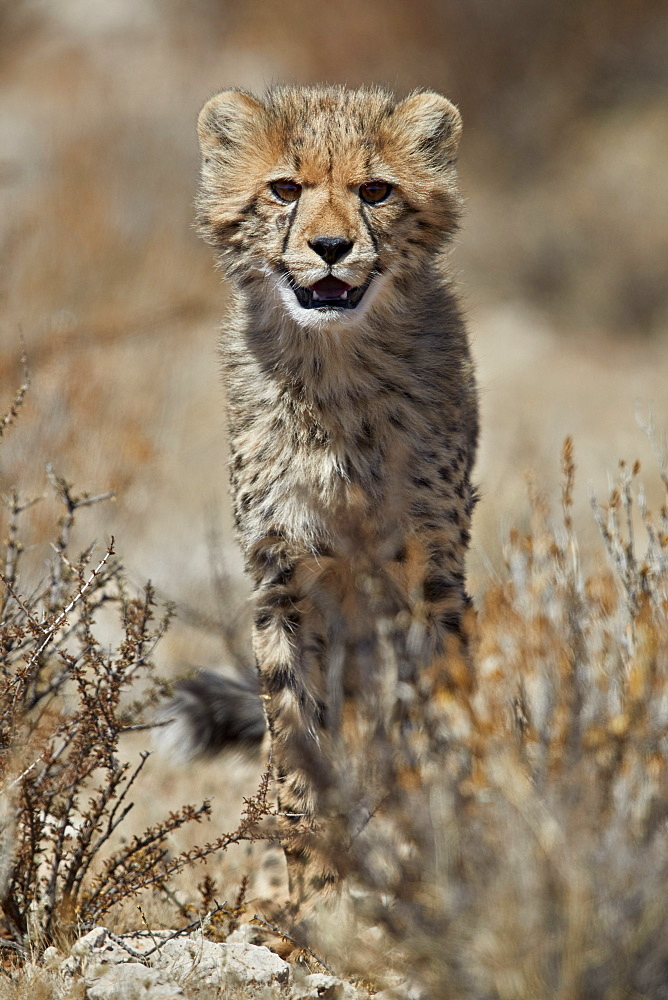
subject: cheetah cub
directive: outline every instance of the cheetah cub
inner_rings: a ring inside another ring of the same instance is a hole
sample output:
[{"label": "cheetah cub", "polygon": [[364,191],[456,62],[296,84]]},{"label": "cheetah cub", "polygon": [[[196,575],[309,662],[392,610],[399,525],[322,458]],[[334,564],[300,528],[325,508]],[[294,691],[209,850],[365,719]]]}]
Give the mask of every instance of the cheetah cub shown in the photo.
[{"label": "cheetah cub", "polygon": [[466,331],[449,278],[446,251],[458,224],[461,204],[454,167],[462,122],[455,106],[435,92],[416,92],[402,101],[382,89],[275,87],[260,99],[236,89],[218,94],[201,111],[198,128],[203,160],[199,226],[234,288],[233,303],[222,334],[221,351],[229,420],[232,495],[237,531],[254,585],[254,644],[281,813],[285,815],[290,891],[295,904],[337,875],[324,862],[308,868],[309,850],[288,834],[290,822],[324,812],[332,757],[363,731],[345,729],[366,684],[360,666],[380,645],[373,619],[380,605],[404,651],[385,691],[386,723],[419,732],[439,691],[451,684],[452,644],[461,642],[462,617],[467,605],[464,571],[474,493],[470,479],[478,432],[476,387]]}]

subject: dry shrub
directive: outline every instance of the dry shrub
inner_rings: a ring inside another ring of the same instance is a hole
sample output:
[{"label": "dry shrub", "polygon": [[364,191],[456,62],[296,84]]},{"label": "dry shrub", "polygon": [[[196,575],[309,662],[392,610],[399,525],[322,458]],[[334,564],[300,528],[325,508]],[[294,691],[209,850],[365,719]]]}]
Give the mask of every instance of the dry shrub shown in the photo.
[{"label": "dry shrub", "polygon": [[[606,504],[591,501],[606,555],[587,572],[582,568],[571,511],[574,471],[572,444],[565,443],[562,518],[555,527],[541,492],[530,485],[531,531],[508,540],[506,578],[490,588],[469,628],[469,650],[452,649],[439,670],[428,672],[397,714],[396,692],[422,655],[420,633],[406,626],[406,614],[370,557],[356,584],[363,626],[355,639],[339,650],[335,636],[347,632],[332,619],[332,678],[357,677],[356,710],[344,722],[328,768],[313,774],[323,791],[325,819],[295,826],[293,835],[329,857],[352,885],[349,920],[304,927],[314,952],[342,970],[344,963],[376,984],[405,976],[426,996],[484,1000],[547,997],[668,997],[668,844],[667,840],[668,482],[665,453],[656,448],[666,501],[657,514],[648,510],[637,466],[622,465]],[[51,471],[51,481],[63,507],[48,578],[25,594],[20,586],[21,520],[27,505],[16,493],[7,499],[0,647],[1,863],[3,944],[21,954],[66,940],[108,917],[113,907],[150,886],[167,891],[174,873],[238,840],[258,838],[260,821],[270,812],[267,778],[235,833],[172,857],[167,849],[170,832],[207,814],[207,806],[186,807],[119,845],[116,833],[131,808],[131,792],[144,758],[133,769],[119,757],[118,741],[154,698],[153,655],[169,616],[156,619],[152,589],[131,597],[111,547],[100,556],[70,554],[72,526],[81,509],[104,498],[78,495]],[[215,884],[207,877],[199,884],[200,910],[225,917],[227,930],[246,906],[243,890],[229,912],[217,904]],[[101,641],[95,630],[109,607],[120,625],[115,646]],[[2,434],[15,420],[25,391],[23,386],[0,426]],[[198,907],[179,904],[181,922],[191,926]]]},{"label": "dry shrub", "polygon": [[[562,521],[554,527],[544,498],[530,485],[532,528],[526,536],[512,534],[507,547],[507,578],[490,589],[471,628],[470,658],[451,655],[446,677],[426,692],[420,727],[394,725],[383,717],[382,683],[400,674],[406,644],[381,599],[367,596],[366,618],[374,621],[376,658],[369,660],[369,636],[352,652],[363,684],[357,724],[365,733],[363,753],[342,745],[335,782],[329,774],[329,817],[312,836],[312,847],[328,852],[357,885],[352,897],[357,943],[325,920],[317,944],[382,983],[388,970],[408,976],[428,997],[517,999],[542,997],[668,997],[668,740],[668,480],[665,455],[658,452],[667,502],[656,515],[647,510],[638,467],[622,466],[606,505],[592,500],[607,556],[589,574],[582,571],[571,514],[574,465],[570,440],[563,451]],[[384,928],[380,940],[362,925]],[[418,745],[428,734],[430,750]]]},{"label": "dry shrub", "polygon": [[[76,557],[71,551],[72,530],[80,511],[111,496],[76,495],[71,486],[49,468],[48,474],[63,511],[56,528],[47,576],[26,593],[22,581],[22,516],[37,500],[22,500],[16,490],[4,499],[8,515],[4,531],[0,599],[0,944],[22,957],[54,944],[62,947],[109,917],[111,909],[150,888],[163,891],[177,906],[176,923],[199,923],[206,911],[233,923],[237,915],[215,904],[213,882],[205,877],[199,888],[200,902],[179,903],[166,887],[170,879],[184,869],[241,840],[254,838],[258,822],[267,811],[267,778],[256,797],[249,800],[238,830],[176,854],[170,853],[170,835],[188,823],[199,822],[211,812],[209,803],[182,806],[134,836],[119,836],[119,829],[133,808],[133,788],[149,754],[143,752],[135,765],[123,760],[119,740],[124,733],[150,727],[140,721],[166,688],[154,674],[153,651],[169,625],[171,607],[156,618],[156,600],[150,583],[139,595],[131,593],[111,541],[105,553],[94,556],[92,547]],[[15,421],[27,389],[27,379],[0,425],[0,437]]]}]

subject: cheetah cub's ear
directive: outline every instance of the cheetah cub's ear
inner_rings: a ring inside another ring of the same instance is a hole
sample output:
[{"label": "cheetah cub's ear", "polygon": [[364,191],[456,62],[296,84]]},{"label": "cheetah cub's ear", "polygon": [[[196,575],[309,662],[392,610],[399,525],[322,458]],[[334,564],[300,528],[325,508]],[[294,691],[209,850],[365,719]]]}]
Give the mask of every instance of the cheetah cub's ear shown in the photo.
[{"label": "cheetah cub's ear", "polygon": [[454,165],[462,128],[461,117],[457,108],[444,97],[434,92],[415,92],[398,105],[392,117],[392,127],[404,133],[413,149],[414,153],[434,167],[442,168]]},{"label": "cheetah cub's ear", "polygon": [[252,138],[265,111],[264,106],[254,97],[240,90],[223,91],[210,99],[201,110],[198,120],[198,135],[203,154],[224,151],[226,147],[235,147]]}]

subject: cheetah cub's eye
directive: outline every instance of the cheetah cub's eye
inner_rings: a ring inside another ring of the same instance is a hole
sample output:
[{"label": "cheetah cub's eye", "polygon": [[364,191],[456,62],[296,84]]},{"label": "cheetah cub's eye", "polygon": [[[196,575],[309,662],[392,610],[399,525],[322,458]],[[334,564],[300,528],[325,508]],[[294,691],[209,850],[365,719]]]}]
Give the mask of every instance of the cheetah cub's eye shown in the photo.
[{"label": "cheetah cub's eye", "polygon": [[361,185],[359,189],[359,194],[362,200],[370,204],[377,204],[385,200],[390,194],[393,186],[386,182],[378,181],[374,181]]},{"label": "cheetah cub's eye", "polygon": [[274,195],[284,202],[296,202],[300,196],[302,190],[301,186],[292,180],[284,179],[271,182],[269,186]]}]

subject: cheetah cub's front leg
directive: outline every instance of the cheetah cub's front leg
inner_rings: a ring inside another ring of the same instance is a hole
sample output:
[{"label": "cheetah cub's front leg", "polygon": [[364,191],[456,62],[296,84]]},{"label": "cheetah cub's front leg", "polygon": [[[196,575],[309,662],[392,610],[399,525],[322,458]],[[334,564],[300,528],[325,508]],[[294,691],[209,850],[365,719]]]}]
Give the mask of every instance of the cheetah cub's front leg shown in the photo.
[{"label": "cheetah cub's front leg", "polygon": [[203,160],[199,223],[235,293],[221,341],[231,448],[231,484],[237,531],[255,587],[254,643],[269,728],[295,906],[314,888],[336,877],[289,829],[335,808],[332,788],[341,769],[341,750],[371,731],[350,721],[359,706],[373,729],[363,667],[383,674],[379,620],[396,621],[394,667],[387,669],[377,710],[386,724],[437,733],[429,703],[439,686],[451,683],[448,644],[459,632],[466,603],[464,565],[474,495],[470,479],[477,438],[477,398],[467,336],[448,273],[446,250],[460,218],[455,165],[461,122],[456,108],[439,94],[417,92],[402,100],[380,89],[276,87],[259,99],[240,91],[223,92],[207,102],[198,121]]}]

